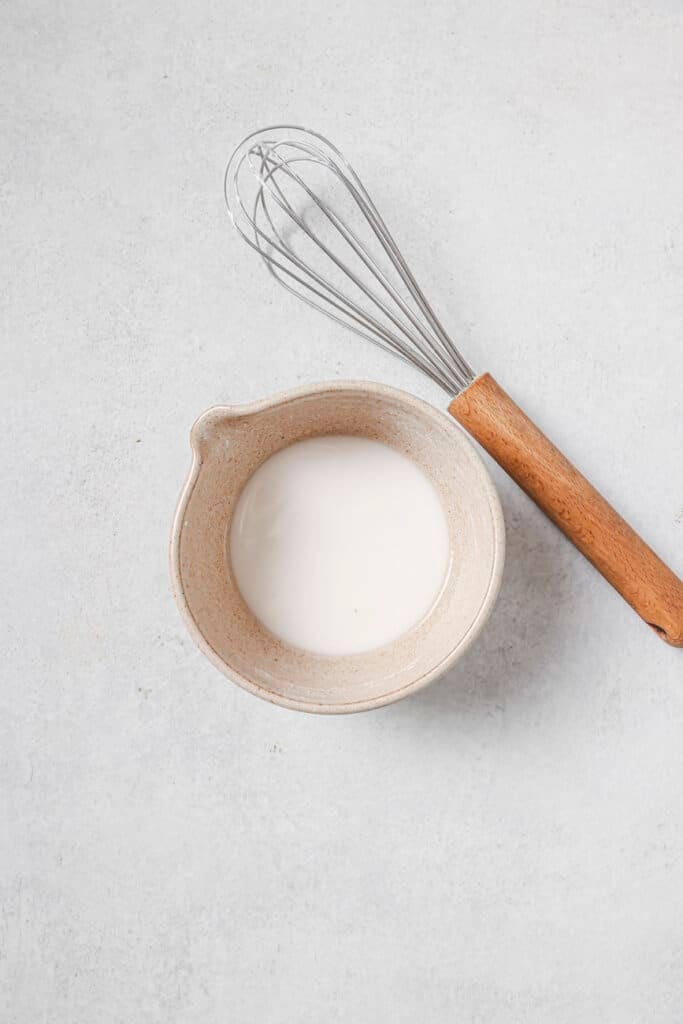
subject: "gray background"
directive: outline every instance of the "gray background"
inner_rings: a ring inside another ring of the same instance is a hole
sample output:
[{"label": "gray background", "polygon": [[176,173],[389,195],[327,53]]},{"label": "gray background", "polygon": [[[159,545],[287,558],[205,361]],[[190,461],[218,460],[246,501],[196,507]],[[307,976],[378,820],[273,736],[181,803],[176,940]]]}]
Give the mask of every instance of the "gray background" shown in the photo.
[{"label": "gray background", "polygon": [[683,656],[658,641],[495,466],[508,526],[509,557],[499,603],[483,636],[451,674],[418,696],[383,711],[331,720],[292,713],[260,702],[224,680],[192,646],[170,596],[165,550],[174,503],[189,465],[188,427],[212,403],[244,402],[305,381],[360,376],[398,385],[443,405],[443,396],[410,369],[367,347],[278,290],[232,232],[222,205],[221,173],[230,148],[250,129],[287,119],[324,130],[353,159],[453,335],[478,369],[491,369],[679,573],[683,568],[682,416],[683,250],[683,10],[678,2],[493,3],[401,0],[85,3],[24,0],[0,7],[2,154],[2,570],[0,1019],[16,1024],[128,1022],[272,1024],[467,1022],[678,1022],[683,1014]]}]

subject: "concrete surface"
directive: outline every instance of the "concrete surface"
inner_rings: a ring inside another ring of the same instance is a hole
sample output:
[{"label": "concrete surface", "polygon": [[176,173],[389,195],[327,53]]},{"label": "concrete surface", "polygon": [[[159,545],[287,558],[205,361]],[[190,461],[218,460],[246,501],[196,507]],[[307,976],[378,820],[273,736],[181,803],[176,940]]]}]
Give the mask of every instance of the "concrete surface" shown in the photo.
[{"label": "concrete surface", "polygon": [[510,538],[503,592],[487,631],[457,670],[413,700],[363,716],[324,720],[262,704],[224,680],[192,646],[170,596],[165,548],[174,502],[189,464],[188,431],[193,418],[211,403],[245,401],[303,381],[359,375],[397,385],[440,403],[443,397],[409,369],[362,345],[278,290],[232,233],[222,207],[221,176],[227,153],[246,131],[287,119],[323,129],[354,159],[445,321],[477,368],[492,370],[669,561],[683,572],[683,355],[683,10],[676,2],[492,3],[398,0],[95,3],[11,0],[0,7],[2,162],[2,568],[0,1020],[13,1024],[219,1024],[413,1024],[419,1022],[674,1024],[683,1018],[683,653],[663,646],[497,470]]}]

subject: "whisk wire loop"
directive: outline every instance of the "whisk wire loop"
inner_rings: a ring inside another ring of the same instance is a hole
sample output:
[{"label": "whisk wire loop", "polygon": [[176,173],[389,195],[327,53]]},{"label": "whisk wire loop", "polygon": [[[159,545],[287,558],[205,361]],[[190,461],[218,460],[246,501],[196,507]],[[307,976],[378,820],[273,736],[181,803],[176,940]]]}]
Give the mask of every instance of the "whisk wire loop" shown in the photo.
[{"label": "whisk wire loop", "polygon": [[[475,378],[472,370],[447,334],[414,277],[391,233],[357,174],[337,149],[318,133],[282,125],[251,134],[234,152],[225,170],[224,195],[233,223],[247,243],[261,255],[272,274],[287,290],[347,328],[420,369],[451,396],[458,394]],[[325,179],[323,190],[315,181],[322,171]],[[342,204],[326,194],[335,190]]]},{"label": "whisk wire loop", "polygon": [[[337,215],[323,204],[317,194],[296,174],[292,172],[291,176],[302,188],[360,260],[368,271],[407,318],[440,363],[444,372],[448,373],[448,366],[443,354],[401,296],[386,277],[379,270],[367,248],[354,232],[340,220]],[[339,257],[328,247],[322,239],[289,204],[274,179],[276,170],[282,166],[281,162],[274,163],[268,150],[263,156],[263,166],[267,167],[267,174],[261,176],[263,186],[271,192],[276,202],[337,267],[347,274],[356,285],[375,305],[379,307],[399,331],[404,331],[404,325],[378,295]],[[260,197],[266,216],[273,231],[295,260],[295,255],[276,228],[265,203],[262,191]]]}]

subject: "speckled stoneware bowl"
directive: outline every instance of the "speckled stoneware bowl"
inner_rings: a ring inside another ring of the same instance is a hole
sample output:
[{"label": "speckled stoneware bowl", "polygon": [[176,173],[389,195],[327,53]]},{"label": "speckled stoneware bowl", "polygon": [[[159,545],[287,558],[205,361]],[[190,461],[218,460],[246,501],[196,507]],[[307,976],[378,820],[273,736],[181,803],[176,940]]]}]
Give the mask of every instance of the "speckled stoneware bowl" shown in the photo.
[{"label": "speckled stoneware bowl", "polygon": [[[498,593],[504,560],[504,524],[497,492],[478,454],[459,427],[429,405],[404,392],[367,382],[332,382],[295,390],[246,406],[211,408],[198,419],[190,432],[194,463],[181,495],[172,531],[171,574],[176,599],[195,642],[219,669],[244,688],[262,698],[290,708],[319,713],[339,713],[374,709],[415,692],[447,669],[474,640],[490,612]],[[327,434],[355,435],[383,441],[413,459],[432,480],[441,497],[448,521],[451,555],[446,583],[433,609],[415,627],[390,644],[360,655],[327,658],[287,646],[266,630],[245,605],[231,573],[228,538],[235,503],[248,479],[267,458],[295,441]]]}]

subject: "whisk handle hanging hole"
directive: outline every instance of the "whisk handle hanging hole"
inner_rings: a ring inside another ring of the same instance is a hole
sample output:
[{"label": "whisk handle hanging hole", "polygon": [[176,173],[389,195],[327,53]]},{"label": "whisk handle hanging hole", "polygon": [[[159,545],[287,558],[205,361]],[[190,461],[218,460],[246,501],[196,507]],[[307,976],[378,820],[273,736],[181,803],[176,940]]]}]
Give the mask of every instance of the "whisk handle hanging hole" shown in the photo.
[{"label": "whisk handle hanging hole", "polygon": [[534,424],[488,373],[479,377],[451,402],[449,411],[524,490],[659,636],[673,646],[683,647],[683,583]]}]

